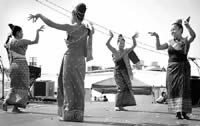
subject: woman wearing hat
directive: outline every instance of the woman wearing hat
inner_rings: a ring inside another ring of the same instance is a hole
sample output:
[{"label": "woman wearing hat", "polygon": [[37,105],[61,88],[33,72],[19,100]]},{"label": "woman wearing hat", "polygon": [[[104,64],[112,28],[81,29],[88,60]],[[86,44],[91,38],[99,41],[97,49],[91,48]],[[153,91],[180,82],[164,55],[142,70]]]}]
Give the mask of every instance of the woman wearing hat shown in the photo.
[{"label": "woman wearing hat", "polygon": [[136,40],[134,40],[138,37],[138,33],[134,33],[136,34],[132,36],[133,44],[131,48],[124,48],[125,46],[125,40],[121,34],[119,35],[118,40],[118,48],[120,49],[115,49],[110,43],[113,37],[113,34],[110,30],[110,37],[107,42],[106,44],[109,50],[112,52],[113,60],[115,64],[115,68],[114,75],[115,81],[117,85],[117,91],[115,103],[115,111],[128,111],[123,107],[128,106],[132,106],[136,105],[136,103],[134,95],[132,88],[132,84],[131,81],[133,78],[132,70],[130,64],[129,58],[128,55],[136,46]]},{"label": "woman wearing hat", "polygon": [[168,55],[169,55],[167,72],[166,83],[168,98],[168,110],[176,113],[176,117],[179,119],[189,119],[189,118],[186,113],[191,113],[192,111],[191,91],[190,86],[190,75],[191,71],[190,69],[190,65],[187,59],[187,55],[191,44],[195,38],[195,33],[191,27],[189,23],[189,17],[188,19],[184,21],[184,24],[189,33],[189,36],[185,37],[182,36],[183,30],[182,21],[181,19],[172,24],[171,33],[172,37],[173,38],[168,41],[168,43],[160,44],[159,36],[158,34],[154,32],[150,33],[151,35],[156,37],[156,46],[157,50],[161,50],[168,49]]},{"label": "woman wearing hat", "polygon": [[76,6],[72,12],[72,21],[71,19],[72,24],[59,24],[55,23],[41,14],[31,15],[30,15],[29,19],[33,19],[33,21],[35,21],[39,18],[46,24],[51,27],[56,29],[65,31],[68,35],[66,42],[68,48],[64,55],[60,70],[60,73],[58,79],[58,98],[57,96],[58,104],[58,113],[60,117],[60,120],[69,121],[83,121],[84,111],[84,97],[85,93],[84,90],[85,68],[86,67],[85,58],[86,56],[86,60],[89,61],[93,59],[92,54],[92,38],[94,31],[94,27],[90,31],[82,22],[84,19],[85,14],[86,10],[86,5],[82,3]]}]

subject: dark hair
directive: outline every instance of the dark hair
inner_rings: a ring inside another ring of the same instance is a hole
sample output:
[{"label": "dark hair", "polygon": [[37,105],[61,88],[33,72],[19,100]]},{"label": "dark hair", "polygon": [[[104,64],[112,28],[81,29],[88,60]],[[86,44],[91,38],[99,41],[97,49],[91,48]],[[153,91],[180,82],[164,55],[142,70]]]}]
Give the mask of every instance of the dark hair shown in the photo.
[{"label": "dark hair", "polygon": [[171,25],[176,25],[178,28],[182,30],[181,34],[182,32],[183,34],[183,29],[182,20],[180,19],[178,20],[174,23]]},{"label": "dark hair", "polygon": [[126,40],[124,39],[122,34],[119,34],[118,36],[117,45],[119,43],[119,39],[120,37],[123,38],[124,42]]},{"label": "dark hair", "polygon": [[163,96],[165,93],[166,92],[162,92],[161,95]]},{"label": "dark hair", "polygon": [[87,9],[85,4],[83,3],[78,4],[75,8],[75,13],[77,17],[78,20],[82,22],[84,18],[86,10]]},{"label": "dark hair", "polygon": [[19,26],[16,26],[12,24],[7,25],[9,26],[12,31],[12,35],[15,37],[17,32],[21,31],[23,29]]},{"label": "dark hair", "polygon": [[119,37],[123,37],[122,33],[121,35],[120,33],[118,36],[119,39]]},{"label": "dark hair", "polygon": [[89,28],[87,28],[88,32],[88,37],[90,35],[91,31]]}]

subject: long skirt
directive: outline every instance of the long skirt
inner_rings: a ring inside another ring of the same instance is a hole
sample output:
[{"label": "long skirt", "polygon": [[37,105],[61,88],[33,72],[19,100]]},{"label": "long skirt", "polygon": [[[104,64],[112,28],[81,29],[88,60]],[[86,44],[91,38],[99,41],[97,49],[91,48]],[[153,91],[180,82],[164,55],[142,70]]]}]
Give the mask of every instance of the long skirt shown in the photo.
[{"label": "long skirt", "polygon": [[71,56],[65,55],[62,62],[60,72],[58,79],[58,98],[57,96],[58,104],[58,113],[61,118],[65,121],[83,121],[84,111],[84,104],[85,106],[84,99],[85,94],[84,89],[85,69],[85,59],[84,57],[74,58],[69,57]]},{"label": "long skirt", "polygon": [[166,84],[168,95],[168,110],[172,112],[180,112],[191,113],[192,111],[191,91],[190,84],[190,74],[191,76],[190,66],[189,62],[172,62],[168,64],[167,73]]},{"label": "long skirt", "polygon": [[114,74],[116,85],[117,83],[117,90],[118,88],[115,101],[115,107],[120,107],[131,106],[135,106],[136,104],[136,103],[134,95],[132,88],[131,80],[130,80],[127,70],[115,70]]},{"label": "long skirt", "polygon": [[16,59],[11,63],[10,70],[10,81],[11,79],[10,86],[10,90],[7,95],[5,99],[5,102],[9,105],[16,105],[14,106],[25,108],[27,104],[28,99],[28,95],[29,79],[29,70],[27,62],[25,59]]}]

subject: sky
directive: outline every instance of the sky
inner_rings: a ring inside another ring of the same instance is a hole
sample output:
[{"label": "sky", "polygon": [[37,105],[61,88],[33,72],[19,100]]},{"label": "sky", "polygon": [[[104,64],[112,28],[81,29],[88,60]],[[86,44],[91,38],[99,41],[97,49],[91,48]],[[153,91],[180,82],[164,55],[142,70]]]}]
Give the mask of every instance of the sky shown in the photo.
[{"label": "sky", "polygon": [[[200,35],[199,37],[200,29],[200,17],[199,12],[200,4],[200,0],[97,0],[48,0],[62,7],[67,10],[72,11],[77,4],[81,2],[85,3],[87,7],[85,18],[91,21],[115,32],[120,33],[130,38],[135,32],[139,32],[139,38],[137,39],[138,45],[135,49],[135,51],[140,59],[147,65],[154,61],[157,61],[161,67],[166,67],[168,56],[159,53],[166,53],[166,51],[157,51],[155,48],[155,38],[149,35],[148,32],[152,32],[154,31],[158,33],[162,44],[166,42],[171,38],[170,32],[171,24],[178,19],[185,19],[189,16],[191,16],[190,24],[196,33],[197,37],[191,45],[188,57],[196,57],[200,58]],[[35,40],[36,31],[40,26],[45,24],[39,19],[35,24],[27,20],[29,15],[32,14],[40,13],[57,23],[70,23],[70,18],[59,13],[41,4],[35,0],[0,0],[0,14],[1,18],[0,23],[0,55],[5,67],[9,67],[6,51],[3,46],[10,31],[8,24],[10,23],[21,26],[23,29],[25,39]],[[39,44],[29,46],[26,55],[28,62],[30,57],[37,57],[37,64],[41,66],[43,73],[58,73],[63,55],[67,48],[65,44],[64,39],[67,37],[65,32],[61,31],[45,26],[45,30],[40,35]],[[106,42],[109,37],[109,31],[98,27],[94,25],[96,29],[100,30],[106,34],[101,33],[96,30],[93,39],[93,51],[94,61],[87,62],[87,66],[96,65],[104,67],[110,67],[114,66],[111,55],[111,53],[106,46]],[[126,47],[131,46],[131,39],[126,38]],[[110,42],[114,47],[118,46],[115,38]],[[58,8],[57,10],[70,16],[70,14]],[[183,36],[187,36],[188,33],[185,27]],[[47,4],[46,0],[39,0],[52,7],[53,5]],[[153,50],[154,52],[144,49],[146,48]],[[146,45],[152,46],[154,48],[147,47]],[[87,21],[83,22],[87,24]],[[116,33],[115,37],[117,37]]]}]

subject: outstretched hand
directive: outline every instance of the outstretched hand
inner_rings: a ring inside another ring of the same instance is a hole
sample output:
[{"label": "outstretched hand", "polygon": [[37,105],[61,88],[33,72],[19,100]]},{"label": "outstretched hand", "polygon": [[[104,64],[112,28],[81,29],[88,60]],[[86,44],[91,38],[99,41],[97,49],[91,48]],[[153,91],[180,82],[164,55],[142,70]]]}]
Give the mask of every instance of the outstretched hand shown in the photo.
[{"label": "outstretched hand", "polygon": [[114,36],[111,30],[109,31],[110,37],[113,37]]},{"label": "outstretched hand", "polygon": [[132,39],[138,38],[139,34],[140,33],[136,32],[135,33],[132,37]]},{"label": "outstretched hand", "polygon": [[44,30],[44,25],[42,25],[37,31],[39,32]]},{"label": "outstretched hand", "polygon": [[185,21],[184,19],[184,24],[187,25],[188,25],[190,20],[190,15]]},{"label": "outstretched hand", "polygon": [[148,32],[148,35],[149,33],[152,37],[153,36],[157,37],[159,35],[155,32]]},{"label": "outstretched hand", "polygon": [[31,20],[32,20],[32,21],[34,24],[37,20],[39,16],[38,15],[38,14],[35,15],[29,14],[28,21]]}]

